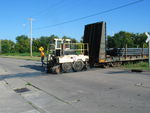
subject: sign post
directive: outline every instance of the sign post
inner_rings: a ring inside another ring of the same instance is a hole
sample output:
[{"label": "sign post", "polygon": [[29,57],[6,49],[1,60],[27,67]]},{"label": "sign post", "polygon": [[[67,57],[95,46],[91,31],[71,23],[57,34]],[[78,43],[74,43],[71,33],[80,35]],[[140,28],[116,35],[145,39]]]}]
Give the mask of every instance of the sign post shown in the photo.
[{"label": "sign post", "polygon": [[148,38],[146,39],[146,43],[149,43],[149,68],[150,66],[150,36],[147,32],[145,33]]}]

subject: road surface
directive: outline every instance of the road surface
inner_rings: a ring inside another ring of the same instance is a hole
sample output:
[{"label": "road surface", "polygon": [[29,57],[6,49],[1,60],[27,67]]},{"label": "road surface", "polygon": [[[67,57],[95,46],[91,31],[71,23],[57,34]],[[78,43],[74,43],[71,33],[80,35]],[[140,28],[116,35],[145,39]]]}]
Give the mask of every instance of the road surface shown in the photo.
[{"label": "road surface", "polygon": [[[41,63],[36,61],[16,60],[17,59],[0,58],[0,90],[3,90],[3,93],[0,94],[0,99],[3,99],[0,102],[0,113],[61,113],[150,113],[150,72],[137,73],[133,73],[128,71],[117,69],[111,69],[113,68],[106,69],[102,69],[98,68],[89,70],[87,71],[71,73],[66,73],[57,75],[53,74],[46,74],[43,67],[41,67]],[[8,102],[7,96],[12,103]],[[17,101],[17,105],[15,104]],[[18,89],[25,89],[21,90]]]}]

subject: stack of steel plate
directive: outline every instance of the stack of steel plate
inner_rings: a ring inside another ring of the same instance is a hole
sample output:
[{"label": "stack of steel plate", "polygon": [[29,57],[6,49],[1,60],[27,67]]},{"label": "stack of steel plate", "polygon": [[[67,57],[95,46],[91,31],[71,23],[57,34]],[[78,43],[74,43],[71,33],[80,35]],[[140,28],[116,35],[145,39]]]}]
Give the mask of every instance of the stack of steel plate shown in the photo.
[{"label": "stack of steel plate", "polygon": [[148,55],[148,48],[126,48],[128,49],[122,48],[108,48],[110,49],[106,49],[107,53],[107,55],[114,56],[120,56],[129,55],[127,56],[136,55]]}]

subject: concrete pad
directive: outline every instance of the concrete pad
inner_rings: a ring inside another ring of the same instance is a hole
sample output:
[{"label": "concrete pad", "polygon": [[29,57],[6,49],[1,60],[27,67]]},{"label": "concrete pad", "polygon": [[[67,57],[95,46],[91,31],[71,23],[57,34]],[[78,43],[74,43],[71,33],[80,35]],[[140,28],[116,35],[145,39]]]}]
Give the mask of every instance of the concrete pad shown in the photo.
[{"label": "concrete pad", "polygon": [[7,70],[2,67],[4,66],[0,65],[0,76],[3,75],[7,74]]},{"label": "concrete pad", "polygon": [[[38,113],[38,111],[37,111],[30,105],[20,96],[11,89],[10,88],[4,81],[0,81],[0,92],[1,90],[0,97],[0,113],[23,113],[21,112],[25,113],[23,112],[27,113],[29,113],[31,112],[29,111],[34,111],[32,112],[31,113]],[[34,112],[35,110],[37,112]]]},{"label": "concrete pad", "polygon": [[[38,91],[33,93],[29,92],[31,93],[25,93],[21,94],[24,98],[30,102],[35,106],[41,109],[42,110],[44,111],[42,112],[51,113],[67,113],[65,112],[70,113],[81,113],[81,110],[78,109],[74,107],[70,104],[54,96],[48,94],[42,91]],[[83,110],[82,113],[84,113]]]},{"label": "concrete pad", "polygon": [[40,113],[40,112],[36,110],[32,110],[31,111],[23,112],[20,113]]},{"label": "concrete pad", "polygon": [[28,83],[22,79],[20,78],[13,78],[9,79],[5,79],[5,80],[11,88],[15,90],[16,89],[27,88],[31,91],[37,91],[37,89],[32,87],[30,84],[31,83]]},{"label": "concrete pad", "polygon": [[[76,113],[80,111],[76,108],[75,108],[70,104],[64,100],[60,99],[61,98],[54,96],[56,95],[52,95],[38,89],[31,85],[27,85],[27,82],[25,81],[20,78],[13,78],[11,79],[6,79],[6,81],[11,88],[14,89],[19,89],[27,87],[30,91],[25,92],[23,93],[19,93],[20,95],[21,96],[35,108],[42,113],[56,113],[60,112],[62,113],[66,113],[67,110],[67,113]],[[34,111],[31,111],[31,113],[33,112],[34,113]],[[30,111],[28,112],[30,113]],[[83,111],[82,113],[84,113]]]},{"label": "concrete pad", "polygon": [[9,79],[5,79],[5,81],[9,84],[12,89],[17,89],[24,88],[25,87],[27,83],[19,78],[13,78]]}]

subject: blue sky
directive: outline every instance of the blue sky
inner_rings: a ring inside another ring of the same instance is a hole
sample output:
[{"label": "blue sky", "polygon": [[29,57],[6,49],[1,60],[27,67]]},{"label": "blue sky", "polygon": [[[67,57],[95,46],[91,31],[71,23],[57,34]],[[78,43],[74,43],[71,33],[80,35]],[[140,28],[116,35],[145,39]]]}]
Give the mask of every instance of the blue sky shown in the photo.
[{"label": "blue sky", "polygon": [[50,25],[52,25],[78,18],[101,12],[106,10],[114,8],[132,2],[137,1],[139,0],[0,0],[0,35],[0,39],[6,39],[15,41],[16,36],[23,35],[29,35],[29,22],[28,18],[30,17],[34,18],[33,25],[33,37],[37,38],[41,36],[49,36],[53,34],[58,36],[61,37],[65,35],[80,40],[83,35],[84,31],[84,25],[101,21],[106,21],[107,25],[107,35],[112,35],[115,33],[119,32],[120,30],[124,30],[130,32],[139,33],[146,32],[146,31],[150,32],[150,0],[143,0],[143,1],[136,4],[106,13],[98,15],[78,21],[74,22],[53,27],[46,28],[40,29],[36,29],[38,28]]}]

